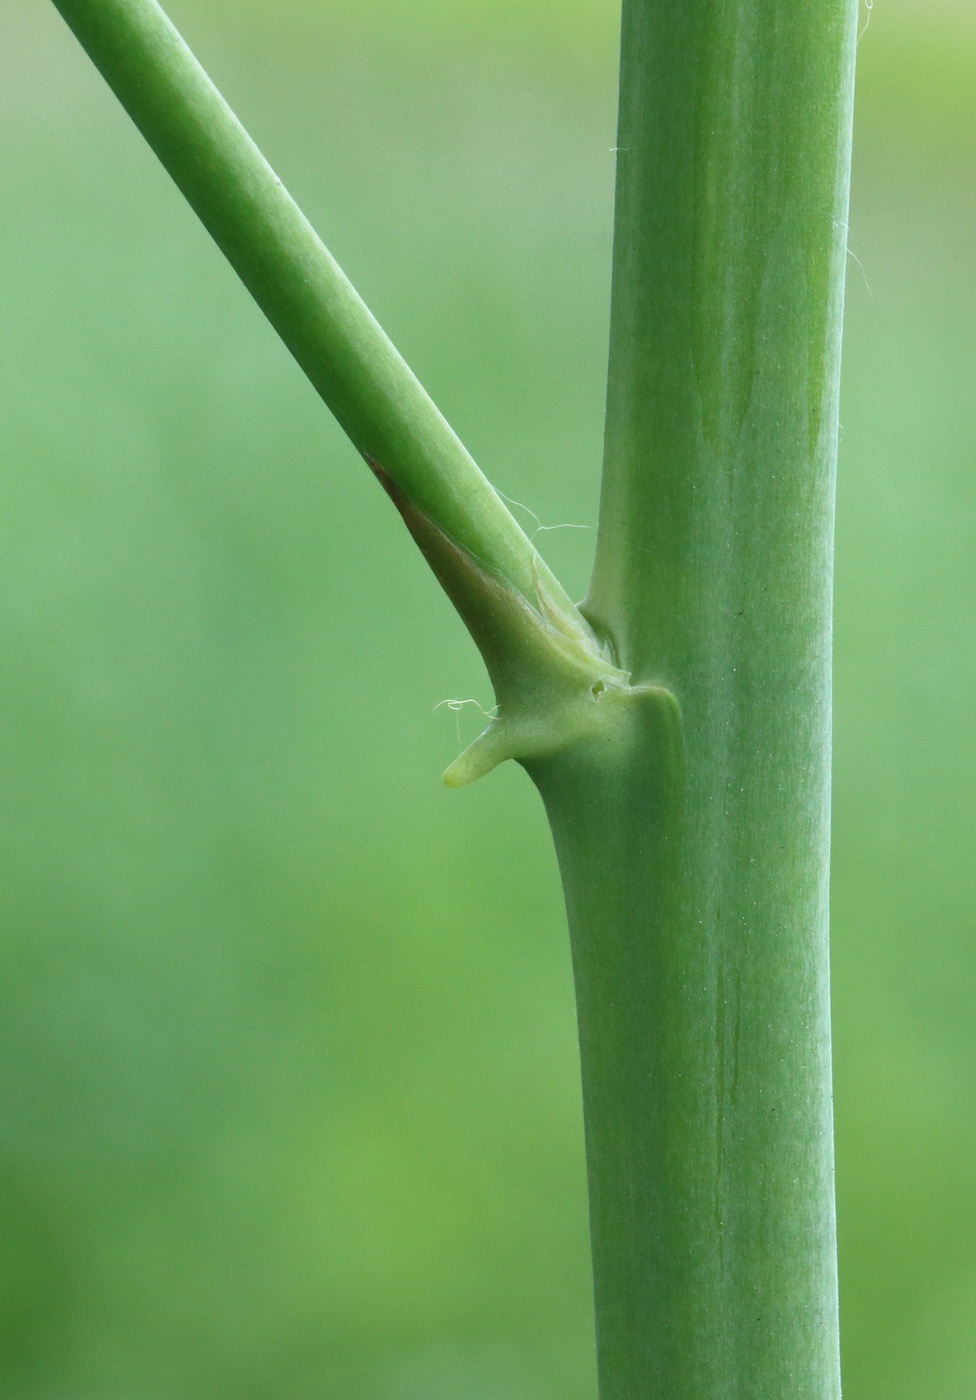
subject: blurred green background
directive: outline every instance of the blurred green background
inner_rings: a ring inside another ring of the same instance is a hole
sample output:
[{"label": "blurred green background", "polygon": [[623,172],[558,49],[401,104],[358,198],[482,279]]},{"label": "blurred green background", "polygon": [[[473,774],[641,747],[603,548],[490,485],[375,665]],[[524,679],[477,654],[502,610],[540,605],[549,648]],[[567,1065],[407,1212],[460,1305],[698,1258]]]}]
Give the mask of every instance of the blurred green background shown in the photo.
[{"label": "blurred green background", "polygon": [[[0,2],[0,399],[0,737],[3,807],[0,892],[0,1395],[31,1400],[594,1400],[581,1131],[569,965],[557,881],[539,803],[516,768],[450,795],[437,777],[479,722],[435,705],[449,697],[492,699],[472,649],[383,498],[44,0]],[[839,513],[834,954],[843,1301],[847,1400],[971,1400],[976,1393],[976,641],[972,617],[976,567],[976,12],[961,0],[877,0],[862,40]],[[602,0],[179,0],[174,15],[382,319],[498,485],[549,524],[593,522],[598,484],[611,210],[616,12]],[[543,537],[556,568],[582,593],[593,532],[564,530]]]}]

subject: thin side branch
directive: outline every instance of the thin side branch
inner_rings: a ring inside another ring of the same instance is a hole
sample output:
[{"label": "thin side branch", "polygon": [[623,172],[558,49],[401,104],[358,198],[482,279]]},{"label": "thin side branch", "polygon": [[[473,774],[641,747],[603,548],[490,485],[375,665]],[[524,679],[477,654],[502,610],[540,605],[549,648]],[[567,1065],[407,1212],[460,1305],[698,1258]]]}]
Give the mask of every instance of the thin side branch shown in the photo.
[{"label": "thin side branch", "polygon": [[586,624],[516,521],[383,331],[161,8],[152,0],[55,0],[56,6],[356,448],[385,472],[421,514],[492,574],[537,609],[540,580],[549,608],[556,606],[567,625],[591,635]]}]

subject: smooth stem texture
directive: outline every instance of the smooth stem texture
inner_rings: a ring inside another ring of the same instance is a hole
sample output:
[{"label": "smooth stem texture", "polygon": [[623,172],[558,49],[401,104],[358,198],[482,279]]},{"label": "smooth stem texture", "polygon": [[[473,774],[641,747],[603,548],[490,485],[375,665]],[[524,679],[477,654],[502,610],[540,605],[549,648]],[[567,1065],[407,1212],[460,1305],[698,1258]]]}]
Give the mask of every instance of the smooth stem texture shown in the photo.
[{"label": "smooth stem texture", "polygon": [[601,1400],[838,1400],[826,920],[828,836],[829,626],[833,488],[856,0],[625,0],[606,458],[597,562],[584,622],[365,308],[153,0],[54,0],[312,381],[383,482],[482,649],[500,700],[500,718],[452,770],[450,781],[465,782],[507,756],[524,762],[548,805],[566,891],[578,997],[591,1207]]},{"label": "smooth stem texture", "polygon": [[583,626],[577,612],[526,536],[418,382],[155,0],[55,0],[56,6],[355,446],[436,526],[491,573],[534,605],[541,583],[549,607],[569,629]]},{"label": "smooth stem texture", "polygon": [[648,711],[616,750],[585,746],[532,767],[552,819],[567,894],[579,1005],[602,1400],[838,1400],[839,1382],[833,1198],[827,931],[830,591],[834,470],[856,10],[851,0],[625,0],[606,458],[597,564],[586,613],[616,641],[618,661],[636,680],[668,688],[680,709],[680,738]]}]

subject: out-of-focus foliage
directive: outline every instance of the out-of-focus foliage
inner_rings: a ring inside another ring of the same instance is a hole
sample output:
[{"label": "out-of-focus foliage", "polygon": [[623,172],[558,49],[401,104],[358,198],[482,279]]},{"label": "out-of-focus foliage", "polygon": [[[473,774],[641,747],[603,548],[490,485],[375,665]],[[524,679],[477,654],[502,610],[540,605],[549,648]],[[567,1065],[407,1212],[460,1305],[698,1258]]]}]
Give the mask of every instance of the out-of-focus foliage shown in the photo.
[{"label": "out-of-focus foliage", "polygon": [[[436,779],[478,720],[434,705],[448,697],[491,699],[470,646],[383,498],[43,0],[2,0],[0,60],[0,388],[4,426],[0,483],[0,748],[3,778],[0,1024],[0,1395],[33,1400],[593,1400],[585,1205],[570,977],[558,887],[539,804],[517,769],[451,795]],[[863,38],[839,516],[835,948],[842,1263],[848,1400],[970,1400],[976,1390],[976,813],[976,472],[976,253],[976,25],[964,9],[878,0]],[[611,209],[615,16],[610,0],[329,0],[181,0],[175,16],[493,479],[548,524],[593,522],[598,482]],[[593,535],[569,530],[542,537],[557,569],[582,590]]]}]

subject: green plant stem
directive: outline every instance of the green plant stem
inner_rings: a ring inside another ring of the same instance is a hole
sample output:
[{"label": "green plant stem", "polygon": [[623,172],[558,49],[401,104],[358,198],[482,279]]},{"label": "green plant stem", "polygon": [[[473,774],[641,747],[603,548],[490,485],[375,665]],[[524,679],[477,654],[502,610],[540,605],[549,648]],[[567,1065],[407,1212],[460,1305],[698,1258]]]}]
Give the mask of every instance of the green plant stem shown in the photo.
[{"label": "green plant stem", "polygon": [[541,583],[548,606],[569,629],[585,627],[571,601],[380,327],[155,0],[55,0],[58,9],[355,446],[436,526],[491,573],[534,605]]},{"label": "green plant stem", "polygon": [[551,820],[567,895],[579,1009],[602,1400],[838,1400],[826,931],[828,830],[829,624],[833,483],[856,3],[843,0],[625,0],[606,459],[597,562],[584,622],[351,288],[153,0],[54,0],[346,431],[380,476],[483,651],[502,712],[451,778],[463,782],[508,756],[522,761],[540,788]]},{"label": "green plant stem", "polygon": [[830,591],[834,467],[856,10],[851,0],[625,0],[606,460],[597,564],[586,613],[614,639],[621,666],[673,693],[681,714],[681,746],[647,714],[616,749],[583,747],[531,767],[549,809],[566,886],[579,1004],[602,1400],[835,1400],[839,1396],[831,1129],[827,927]]}]

